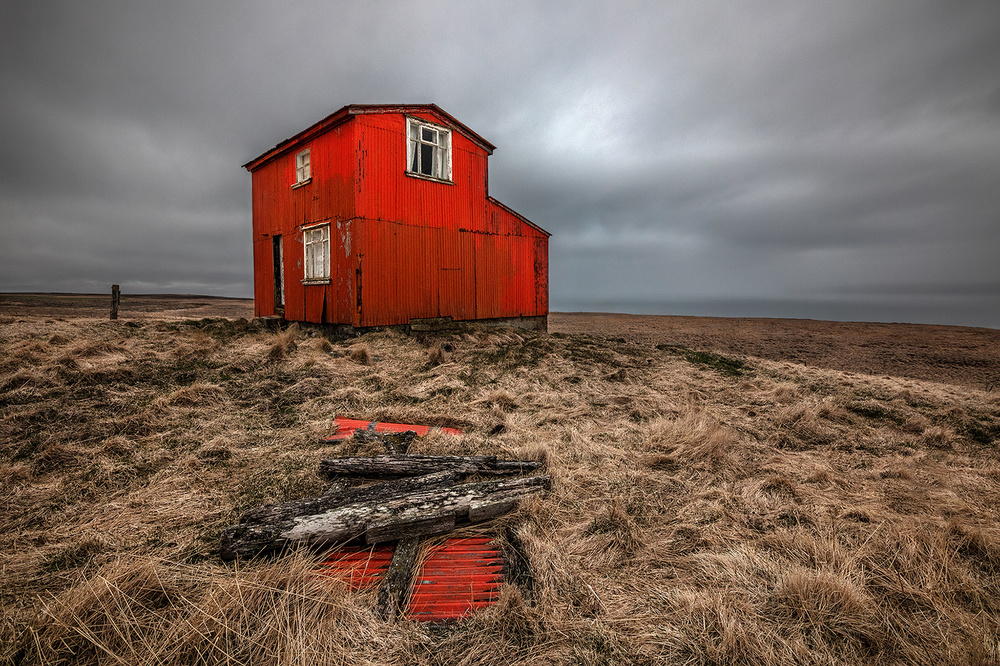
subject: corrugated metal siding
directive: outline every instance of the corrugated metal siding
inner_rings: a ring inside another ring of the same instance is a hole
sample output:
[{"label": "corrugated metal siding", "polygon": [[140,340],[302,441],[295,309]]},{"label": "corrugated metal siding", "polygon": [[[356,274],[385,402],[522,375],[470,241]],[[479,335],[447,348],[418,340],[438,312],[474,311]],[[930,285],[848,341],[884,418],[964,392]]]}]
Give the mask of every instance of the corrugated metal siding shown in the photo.
[{"label": "corrugated metal siding", "polygon": [[409,619],[430,622],[457,621],[476,611],[496,603],[500,596],[500,590],[504,582],[503,569],[503,555],[499,547],[487,537],[459,537],[431,547],[422,563],[414,582],[407,606],[406,615]]},{"label": "corrugated metal siding", "polygon": [[[406,176],[405,116],[400,113],[361,115],[255,169],[253,176],[255,311],[258,316],[274,315],[271,237],[280,233],[284,238],[286,320],[373,326],[407,324],[413,318],[451,317],[457,320],[546,315],[548,310],[547,234],[488,197],[486,189],[487,154],[484,149],[456,131],[452,135],[452,184]],[[302,286],[303,266],[302,226],[326,221],[331,224],[331,284]],[[295,190],[295,154],[309,146],[313,182]],[[419,114],[426,120],[443,122],[431,115]]]},{"label": "corrugated metal siding", "polygon": [[342,580],[349,585],[351,589],[356,591],[374,588],[380,584],[391,563],[396,546],[380,545],[367,548],[352,546],[345,546],[330,552],[323,561],[318,564],[316,568],[319,573]]},{"label": "corrugated metal siding", "polygon": [[393,223],[380,220],[357,220],[359,249],[358,264],[362,278],[359,326],[395,325],[404,324],[415,318],[448,317],[459,320],[547,315],[547,239],[527,236],[489,234]]},{"label": "corrugated metal siding", "polygon": [[[486,152],[456,132],[452,132],[452,174],[455,182],[449,184],[406,175],[406,118],[401,114],[361,116],[355,120],[358,167],[356,177],[358,198],[357,215],[364,218],[403,222],[443,228],[484,229],[484,217]],[[423,119],[436,122],[432,116]]]},{"label": "corrugated metal siding", "polygon": [[[285,319],[296,321],[351,323],[352,310],[347,307],[351,286],[345,279],[345,266],[350,260],[350,250],[343,247],[350,231],[338,227],[338,221],[343,227],[354,215],[354,194],[353,190],[354,152],[349,146],[353,130],[349,123],[334,129],[260,167],[253,172],[253,227],[255,286],[255,315],[261,316],[275,315],[273,293],[274,277],[271,238],[279,233],[283,237],[285,274]],[[331,222],[331,283],[327,285],[303,285],[303,256],[302,225]],[[306,148],[310,150],[312,181],[303,187],[295,188],[295,154]]]}]

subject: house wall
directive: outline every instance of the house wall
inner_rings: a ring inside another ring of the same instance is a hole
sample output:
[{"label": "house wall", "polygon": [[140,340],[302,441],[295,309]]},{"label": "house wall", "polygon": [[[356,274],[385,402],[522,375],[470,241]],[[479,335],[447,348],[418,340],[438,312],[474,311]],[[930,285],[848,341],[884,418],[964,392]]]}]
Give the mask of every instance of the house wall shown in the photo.
[{"label": "house wall", "polygon": [[[406,117],[402,114],[357,115],[354,122],[357,134],[359,153],[357,181],[357,215],[361,218],[402,222],[456,230],[460,228],[484,229],[487,158],[486,151],[456,131],[452,131],[452,166],[453,184],[438,182],[406,174]],[[439,120],[428,114],[413,114],[417,118],[441,124]]]},{"label": "house wall", "polygon": [[446,317],[462,320],[544,316],[548,313],[547,237],[505,235],[358,219],[356,238],[362,251],[357,258],[361,279],[360,299],[361,307],[355,326],[404,325],[415,319]]},{"label": "house wall", "polygon": [[[406,175],[406,116],[402,114],[361,115],[355,119],[359,150],[358,195],[358,266],[361,278],[361,308],[354,325],[363,326],[408,324],[411,319],[446,317],[461,320],[545,315],[548,311],[547,235],[487,197],[487,151],[458,132],[452,131],[452,183],[443,183]],[[420,119],[442,123],[431,114],[414,114]]]},{"label": "house wall", "polygon": [[[352,147],[354,130],[349,122],[333,129],[255,169],[252,175],[253,209],[255,312],[258,317],[275,315],[273,296],[274,273],[272,256],[272,236],[279,234],[283,236],[285,267],[285,319],[321,323],[351,322],[353,311],[349,296],[355,290],[348,271],[354,267],[350,259],[352,226],[350,222],[355,216],[354,181],[355,153]],[[303,225],[331,222],[331,283],[327,285],[303,285]],[[295,189],[295,155],[306,148],[310,150],[312,181]]]}]

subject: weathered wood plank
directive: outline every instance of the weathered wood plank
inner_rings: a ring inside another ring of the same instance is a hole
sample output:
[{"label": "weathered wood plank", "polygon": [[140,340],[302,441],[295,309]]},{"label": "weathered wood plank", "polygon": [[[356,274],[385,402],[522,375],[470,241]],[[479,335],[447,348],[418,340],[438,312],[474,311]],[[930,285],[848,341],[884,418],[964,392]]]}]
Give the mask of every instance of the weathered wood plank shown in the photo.
[{"label": "weathered wood plank", "polygon": [[518,503],[525,495],[519,495],[512,497],[507,497],[500,499],[485,501],[478,501],[470,503],[468,514],[470,523],[475,523],[484,522],[500,516],[510,512],[516,507]]},{"label": "weathered wood plank", "polygon": [[276,504],[261,506],[246,512],[240,518],[240,523],[273,524],[300,516],[305,516],[319,514],[344,505],[362,502],[388,501],[421,490],[426,490],[454,485],[461,477],[460,472],[444,471],[420,476],[351,487],[331,488],[324,496],[299,499]]},{"label": "weathered wood plank", "polygon": [[[388,527],[393,521],[400,523],[420,523],[419,519],[443,513],[452,513],[456,524],[470,522],[469,505],[505,500],[543,491],[551,485],[548,475],[486,481],[440,488],[422,489],[401,497],[357,502],[331,508],[323,513],[299,516],[267,523],[241,523],[223,530],[220,553],[224,559],[248,557],[294,545],[316,546],[346,541],[365,534],[370,526],[379,525],[372,538],[392,534]],[[486,515],[481,511],[477,516]]]},{"label": "weathered wood plank", "polygon": [[321,460],[320,472],[329,477],[350,476],[369,478],[389,478],[405,476],[414,476],[449,470],[467,474],[500,475],[510,475],[534,471],[543,465],[537,461],[520,461],[500,460],[492,456],[446,456],[424,455],[389,455],[385,456],[338,458]]},{"label": "weathered wood plank", "polygon": [[412,537],[401,539],[398,543],[392,560],[384,576],[377,595],[376,604],[376,610],[379,616],[387,620],[397,616],[404,605],[418,552],[419,538]]},{"label": "weathered wood plank", "polygon": [[377,443],[383,446],[389,454],[394,455],[406,454],[407,451],[417,435],[415,431],[409,430],[402,432],[398,432],[380,433],[375,431],[359,429],[353,433],[353,439],[362,443]]},{"label": "weathered wood plank", "polygon": [[443,534],[454,531],[456,519],[455,511],[447,511],[387,519],[382,521],[370,523],[366,530],[366,542],[371,545],[393,540]]}]

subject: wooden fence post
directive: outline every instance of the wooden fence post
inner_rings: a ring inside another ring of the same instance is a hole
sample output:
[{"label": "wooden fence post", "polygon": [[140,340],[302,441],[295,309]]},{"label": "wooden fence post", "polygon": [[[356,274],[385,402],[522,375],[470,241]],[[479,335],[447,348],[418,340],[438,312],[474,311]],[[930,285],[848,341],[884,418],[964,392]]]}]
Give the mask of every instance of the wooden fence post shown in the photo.
[{"label": "wooden fence post", "polygon": [[117,320],[120,298],[120,286],[116,284],[112,284],[112,292],[110,316],[110,320]]}]

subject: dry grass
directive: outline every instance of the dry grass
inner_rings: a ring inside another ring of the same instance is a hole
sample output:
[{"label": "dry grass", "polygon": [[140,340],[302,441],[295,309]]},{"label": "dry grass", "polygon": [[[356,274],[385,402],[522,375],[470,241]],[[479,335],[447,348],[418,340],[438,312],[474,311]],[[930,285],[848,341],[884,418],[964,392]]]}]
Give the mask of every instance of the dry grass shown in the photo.
[{"label": "dry grass", "polygon": [[[346,343],[294,328],[275,334],[236,320],[109,322],[83,319],[48,321],[29,317],[0,323],[0,632],[0,663],[43,664],[667,663],[688,664],[994,664],[1000,662],[1000,459],[1000,400],[995,393],[910,379],[844,373],[783,361],[725,356],[589,337],[486,330],[416,340],[394,332],[371,333]],[[226,567],[217,559],[218,533],[246,507],[323,491],[316,464],[325,456],[374,453],[355,443],[319,445],[336,416],[461,427],[461,438],[435,433],[414,443],[413,452],[498,454],[543,459],[554,489],[494,526],[514,531],[530,561],[531,587],[506,586],[499,604],[456,626],[438,627],[376,619],[371,594],[350,594],[340,583],[312,575],[306,553]]]}]

